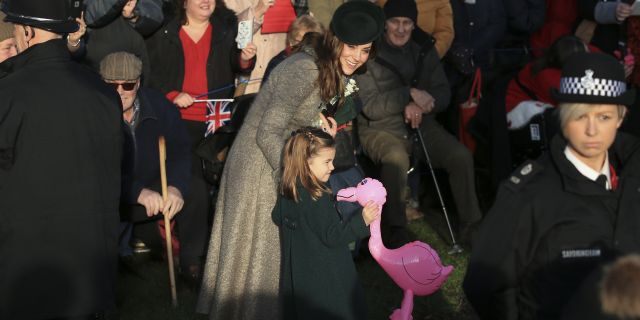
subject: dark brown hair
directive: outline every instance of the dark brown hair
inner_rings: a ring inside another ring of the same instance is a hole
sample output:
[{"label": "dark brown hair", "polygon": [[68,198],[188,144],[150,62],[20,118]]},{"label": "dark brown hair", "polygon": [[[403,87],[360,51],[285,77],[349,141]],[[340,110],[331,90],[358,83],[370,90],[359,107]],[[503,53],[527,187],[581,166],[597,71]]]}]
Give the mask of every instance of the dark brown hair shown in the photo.
[{"label": "dark brown hair", "polygon": [[[320,94],[322,101],[328,102],[336,96],[339,96],[338,106],[342,105],[344,101],[344,95],[345,84],[342,78],[343,74],[339,59],[343,49],[344,43],[334,35],[332,31],[328,30],[325,34],[323,40],[320,45],[315,48],[317,56],[317,62],[319,70],[318,84],[320,89]],[[369,59],[373,58],[375,54],[375,43],[373,43],[369,55]],[[361,73],[365,71],[366,61],[355,73]]]},{"label": "dark brown hair", "polygon": [[317,128],[306,127],[294,131],[284,147],[282,166],[282,177],[279,189],[279,193],[285,197],[298,202],[299,198],[297,190],[297,184],[300,183],[310,194],[313,199],[317,200],[322,194],[331,192],[326,185],[315,177],[310,168],[308,162],[310,158],[318,154],[319,151],[326,148],[335,148],[335,143],[333,138],[327,133]]}]

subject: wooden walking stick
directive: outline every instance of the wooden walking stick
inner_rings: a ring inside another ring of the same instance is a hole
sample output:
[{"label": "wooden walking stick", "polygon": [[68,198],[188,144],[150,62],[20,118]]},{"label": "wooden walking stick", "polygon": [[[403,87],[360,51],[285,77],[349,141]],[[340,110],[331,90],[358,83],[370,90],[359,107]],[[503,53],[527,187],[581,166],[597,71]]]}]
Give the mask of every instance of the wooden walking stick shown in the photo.
[{"label": "wooden walking stick", "polygon": [[[164,222],[166,246],[168,262],[171,292],[172,304],[175,308],[177,305],[176,283],[175,279],[173,257],[171,229],[171,221],[167,214],[163,214],[164,218]],[[159,147],[161,178],[161,184],[163,201],[166,202],[168,197],[166,169],[166,148],[164,136],[160,136],[158,141]]]}]

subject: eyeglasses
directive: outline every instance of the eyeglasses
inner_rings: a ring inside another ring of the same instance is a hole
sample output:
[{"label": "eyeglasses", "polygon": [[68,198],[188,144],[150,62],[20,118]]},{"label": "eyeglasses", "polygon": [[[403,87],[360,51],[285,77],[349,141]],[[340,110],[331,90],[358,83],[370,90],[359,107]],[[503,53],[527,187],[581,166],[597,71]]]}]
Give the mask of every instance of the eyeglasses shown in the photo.
[{"label": "eyeglasses", "polygon": [[122,86],[123,90],[126,91],[130,91],[134,90],[137,84],[137,82],[130,82],[120,83],[110,82],[106,82],[107,84],[111,86],[117,91],[120,86]]}]

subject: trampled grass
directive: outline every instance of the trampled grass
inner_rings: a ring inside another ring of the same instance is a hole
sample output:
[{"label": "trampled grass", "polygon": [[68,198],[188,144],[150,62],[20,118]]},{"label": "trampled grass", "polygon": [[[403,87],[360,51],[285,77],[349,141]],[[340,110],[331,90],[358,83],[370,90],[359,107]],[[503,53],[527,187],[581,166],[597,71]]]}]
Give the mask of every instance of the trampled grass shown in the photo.
[{"label": "trampled grass", "polygon": [[[197,295],[178,278],[177,282],[179,306],[175,309],[171,305],[167,267],[165,262],[150,259],[146,257],[137,257],[133,267],[120,272],[118,286],[118,312],[121,320],[165,319],[170,320],[207,319],[207,317],[194,312]],[[461,287],[468,259],[468,251],[455,255],[449,255],[450,244],[442,239],[447,235],[441,221],[440,214],[432,210],[425,218],[410,223],[410,230],[416,238],[429,244],[437,250],[444,264],[454,266],[454,271],[440,291],[433,295],[425,297],[415,297],[413,317],[415,320],[432,319],[473,319],[473,313],[465,299]],[[393,310],[399,307],[402,297],[402,292],[371,257],[357,259],[356,265],[366,292],[370,320],[387,319]]]}]

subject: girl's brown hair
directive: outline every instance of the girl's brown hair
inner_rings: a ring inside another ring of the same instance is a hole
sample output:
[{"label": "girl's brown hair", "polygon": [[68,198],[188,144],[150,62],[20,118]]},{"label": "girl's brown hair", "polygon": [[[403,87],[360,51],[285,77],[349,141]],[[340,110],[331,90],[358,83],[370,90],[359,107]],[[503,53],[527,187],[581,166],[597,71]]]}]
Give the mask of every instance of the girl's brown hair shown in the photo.
[{"label": "girl's brown hair", "polygon": [[310,158],[318,154],[321,149],[335,147],[334,139],[327,133],[317,128],[306,127],[294,131],[289,139],[284,146],[282,176],[279,189],[279,193],[287,198],[299,202],[299,196],[297,190],[297,184],[300,183],[310,194],[313,199],[317,200],[322,194],[331,192],[326,185],[315,177],[311,171],[308,162]]}]

